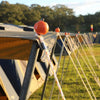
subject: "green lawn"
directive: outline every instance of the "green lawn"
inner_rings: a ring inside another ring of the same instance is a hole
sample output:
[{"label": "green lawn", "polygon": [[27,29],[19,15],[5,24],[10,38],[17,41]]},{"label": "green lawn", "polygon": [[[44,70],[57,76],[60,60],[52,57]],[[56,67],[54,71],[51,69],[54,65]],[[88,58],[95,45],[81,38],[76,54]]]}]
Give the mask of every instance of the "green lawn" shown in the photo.
[{"label": "green lawn", "polygon": [[[70,59],[69,60],[69,56],[66,56],[65,60],[65,64],[63,72],[63,76],[62,79],[63,79],[62,83],[62,87],[64,94],[66,98],[66,100],[90,100],[90,98],[80,78],[79,77],[79,76],[76,71]],[[91,74],[89,70],[77,52],[77,49],[75,52],[81,64],[84,71],[91,86],[94,93],[97,98],[97,100],[100,100],[100,88],[94,80],[94,78]],[[45,100],[49,100],[50,95],[52,87],[53,80],[54,80],[53,76],[51,77],[49,77],[48,80],[45,92],[44,99]],[[96,73],[99,77],[100,79],[100,70],[96,65],[91,56],[90,53],[91,50],[86,50],[88,49],[84,47],[84,51],[85,50],[90,61]],[[93,51],[97,61],[100,66],[100,44],[95,44],[93,48]],[[42,87],[36,91],[30,98],[29,100],[40,100],[41,96],[42,90],[43,87]],[[54,90],[52,98],[52,100],[58,100],[58,94],[59,94],[57,85],[55,84]],[[60,82],[61,78],[62,70],[64,59],[64,55],[61,60],[60,67],[59,71],[58,69],[58,73],[57,75],[59,79]],[[79,65],[78,65],[74,56],[73,53],[71,55],[73,58],[81,74],[83,79],[85,79],[80,69]],[[81,53],[85,59],[86,61],[86,59],[81,49],[79,47],[79,49]],[[59,99],[60,100],[62,100],[61,95]],[[57,57],[57,61],[59,59],[58,55]],[[85,81],[86,83],[86,80]],[[86,84],[87,86],[87,83]]]}]

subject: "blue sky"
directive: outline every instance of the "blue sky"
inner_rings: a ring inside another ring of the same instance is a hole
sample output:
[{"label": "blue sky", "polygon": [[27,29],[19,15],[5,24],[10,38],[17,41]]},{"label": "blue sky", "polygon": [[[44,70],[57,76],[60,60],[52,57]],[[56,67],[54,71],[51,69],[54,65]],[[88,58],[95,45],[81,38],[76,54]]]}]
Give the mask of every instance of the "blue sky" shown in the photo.
[{"label": "blue sky", "polygon": [[[57,4],[63,4],[67,6],[68,7],[73,9],[75,13],[75,15],[80,15],[80,14],[84,15],[89,14],[93,14],[98,11],[100,11],[100,0],[3,0],[4,1],[8,1],[8,2],[13,4],[18,3],[24,4],[30,6],[32,4],[38,4],[42,6],[53,6]],[[0,0],[1,3],[2,0],[1,0]]]}]

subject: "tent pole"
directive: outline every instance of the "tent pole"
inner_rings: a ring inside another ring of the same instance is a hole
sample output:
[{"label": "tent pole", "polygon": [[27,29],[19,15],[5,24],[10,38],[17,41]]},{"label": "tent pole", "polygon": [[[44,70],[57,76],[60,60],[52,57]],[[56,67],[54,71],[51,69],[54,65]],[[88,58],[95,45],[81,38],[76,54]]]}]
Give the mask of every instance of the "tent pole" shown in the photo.
[{"label": "tent pole", "polygon": [[30,83],[33,70],[35,67],[35,63],[36,63],[39,51],[39,47],[37,42],[33,42],[33,43],[30,54],[27,66],[24,78],[23,83],[20,94],[19,99],[20,100],[26,100],[27,95],[29,86]]}]

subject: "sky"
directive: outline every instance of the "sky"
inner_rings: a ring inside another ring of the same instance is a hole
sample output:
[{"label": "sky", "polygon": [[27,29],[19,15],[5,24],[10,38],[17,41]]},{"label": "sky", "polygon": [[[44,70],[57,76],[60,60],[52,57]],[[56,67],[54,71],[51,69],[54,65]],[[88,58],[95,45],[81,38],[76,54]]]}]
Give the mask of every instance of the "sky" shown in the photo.
[{"label": "sky", "polygon": [[[42,6],[50,6],[51,7],[57,4],[63,4],[67,6],[68,8],[72,8],[75,13],[73,13],[77,16],[79,16],[81,13],[81,15],[94,14],[99,11],[100,11],[100,0],[4,0],[2,1],[7,1],[12,4],[20,3],[23,4],[30,6],[32,5],[30,4],[38,4]],[[1,3],[2,0],[0,0]]]}]

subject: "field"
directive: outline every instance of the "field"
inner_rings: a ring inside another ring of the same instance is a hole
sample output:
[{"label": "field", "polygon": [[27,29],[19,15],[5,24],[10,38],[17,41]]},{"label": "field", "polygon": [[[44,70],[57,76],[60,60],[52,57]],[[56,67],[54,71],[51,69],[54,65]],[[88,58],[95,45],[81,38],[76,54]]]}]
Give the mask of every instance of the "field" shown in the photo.
[{"label": "field", "polygon": [[[91,100],[89,95],[84,86],[81,80],[72,63],[69,57],[70,56],[62,56],[62,57],[60,65],[60,70],[59,68],[58,73],[57,75],[59,79],[60,82],[61,80],[61,75],[62,77],[62,87],[64,94],[66,98],[66,100]],[[85,73],[94,93],[97,99],[98,100],[100,100],[100,88],[94,80],[94,78],[85,64],[81,58],[79,54],[76,49],[76,51],[75,52]],[[95,72],[99,78],[100,80],[100,70],[93,60],[91,55],[90,52],[91,50],[86,48],[85,46],[84,49]],[[51,77],[49,77],[48,80],[44,96],[43,100],[49,100],[52,87],[53,81],[54,80],[53,76]],[[100,44],[95,44],[93,47],[93,52],[96,59],[99,65],[100,65]],[[35,92],[30,98],[29,100],[41,100],[41,97],[43,86]],[[54,92],[53,90],[52,100],[58,100],[59,97],[59,100],[62,100],[61,96],[59,94],[58,88],[56,84],[55,83]],[[74,60],[76,65],[79,70],[80,74],[81,72],[82,77],[84,80],[86,84],[87,85],[86,81],[78,64],[75,57],[74,58],[73,52],[71,55]],[[79,49],[79,50],[84,58],[85,58],[86,62],[87,62],[86,58],[84,54],[80,48]],[[56,56],[57,60],[59,59],[59,56]],[[64,60],[65,57],[65,62]],[[64,69],[63,67],[64,64]],[[88,85],[87,87],[89,88]],[[63,71],[63,75],[62,73]],[[92,96],[93,98],[93,95]]]}]

